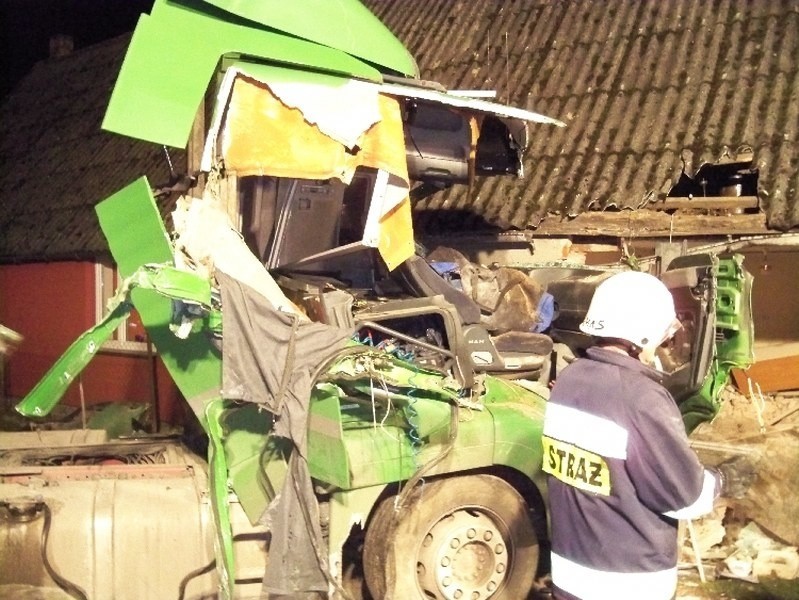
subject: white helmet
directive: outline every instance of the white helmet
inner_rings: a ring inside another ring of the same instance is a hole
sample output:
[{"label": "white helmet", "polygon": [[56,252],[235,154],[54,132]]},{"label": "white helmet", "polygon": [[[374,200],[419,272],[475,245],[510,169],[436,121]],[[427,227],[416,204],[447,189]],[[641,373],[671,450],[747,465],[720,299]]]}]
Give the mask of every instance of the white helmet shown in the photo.
[{"label": "white helmet", "polygon": [[613,275],[604,281],[596,288],[584,321],[579,325],[582,332],[600,337],[625,339],[639,348],[654,348],[673,335],[679,329],[680,324],[676,317],[673,299],[667,287],[658,279],[650,274],[634,271],[625,271]]}]

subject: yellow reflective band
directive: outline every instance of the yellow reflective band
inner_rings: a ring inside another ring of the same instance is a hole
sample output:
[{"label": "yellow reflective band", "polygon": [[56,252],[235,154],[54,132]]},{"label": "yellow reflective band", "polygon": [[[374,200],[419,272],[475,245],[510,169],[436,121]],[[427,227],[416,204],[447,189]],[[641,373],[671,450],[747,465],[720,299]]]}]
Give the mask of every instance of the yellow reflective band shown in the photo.
[{"label": "yellow reflective band", "polygon": [[610,474],[608,466],[603,457],[568,443],[542,435],[544,453],[543,470],[564,483],[579,489],[606,496],[610,495],[611,489]]}]

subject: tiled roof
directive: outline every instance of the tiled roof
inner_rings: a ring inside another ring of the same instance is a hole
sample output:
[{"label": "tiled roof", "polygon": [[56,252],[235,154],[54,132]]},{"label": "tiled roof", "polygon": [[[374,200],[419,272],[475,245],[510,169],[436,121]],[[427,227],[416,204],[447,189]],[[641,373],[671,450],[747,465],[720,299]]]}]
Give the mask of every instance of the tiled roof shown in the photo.
[{"label": "tiled roof", "polygon": [[[364,0],[416,56],[424,78],[439,81],[453,89],[496,89],[500,100],[567,121],[568,128],[532,125],[524,179],[478,178],[470,193],[462,185],[417,203],[416,216],[437,215],[428,227],[465,229],[484,221],[504,227],[527,229],[580,214],[648,206],[668,193],[683,169],[692,176],[702,164],[751,148],[759,175],[758,194],[771,230],[786,230],[799,226],[799,8],[797,0],[658,0]],[[129,37],[122,36],[58,59],[42,60],[6,99],[0,110],[0,262],[86,258],[104,252],[106,248],[92,206],[139,176],[147,173],[153,183],[165,182],[169,173],[161,147],[103,132],[100,125]],[[185,169],[185,153],[171,150],[177,171]],[[446,208],[450,218],[441,220],[439,209]]]},{"label": "tiled roof", "polygon": [[[40,61],[8,96],[0,109],[0,263],[30,261],[91,258],[108,250],[93,209],[95,204],[146,173],[154,185],[166,182],[170,174],[162,147],[101,131],[100,126],[130,35],[125,35],[75,52],[65,57]],[[177,170],[185,169],[185,152],[171,150],[170,154]]]},{"label": "tiled roof", "polygon": [[[496,225],[535,229],[543,219],[560,219],[589,211],[645,207],[667,194],[684,169],[692,177],[701,165],[751,148],[759,175],[758,195],[770,229],[785,230],[799,226],[799,2],[793,0],[509,0],[363,0],[415,55],[424,78],[438,81],[452,89],[497,89],[498,99],[563,120],[568,128],[533,125],[523,180],[485,179],[477,182],[469,197],[462,189],[439,193],[415,206],[417,216],[445,207],[465,209]],[[448,224],[463,228],[463,214]]]}]

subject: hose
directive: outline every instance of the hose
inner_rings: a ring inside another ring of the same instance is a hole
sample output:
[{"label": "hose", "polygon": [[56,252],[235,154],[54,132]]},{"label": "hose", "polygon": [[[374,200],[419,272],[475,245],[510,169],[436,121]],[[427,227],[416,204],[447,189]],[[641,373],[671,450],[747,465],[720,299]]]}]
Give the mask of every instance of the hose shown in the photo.
[{"label": "hose", "polygon": [[[216,567],[216,559],[214,558],[207,564],[189,572],[180,582],[177,600],[184,600],[187,586],[193,579],[210,572]],[[260,582],[260,579],[244,578],[235,578],[235,584],[247,584]],[[240,534],[233,537],[233,541],[240,541],[245,538],[244,534]]]},{"label": "hose", "polygon": [[212,559],[209,563],[188,573],[180,582],[178,596],[178,600],[184,600],[187,584],[193,579],[213,570],[216,564],[216,559]]},{"label": "hose", "polygon": [[74,598],[81,600],[88,600],[88,596],[82,588],[60,575],[53,567],[49,560],[47,553],[47,546],[52,519],[52,515],[51,510],[47,503],[41,502],[44,518],[41,541],[41,550],[42,560],[46,570],[49,575],[61,589]]}]

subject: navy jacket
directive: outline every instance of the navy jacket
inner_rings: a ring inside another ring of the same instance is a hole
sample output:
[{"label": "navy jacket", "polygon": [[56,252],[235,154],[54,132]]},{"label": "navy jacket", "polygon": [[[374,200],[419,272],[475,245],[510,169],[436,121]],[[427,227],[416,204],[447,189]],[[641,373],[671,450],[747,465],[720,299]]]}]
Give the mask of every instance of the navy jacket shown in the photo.
[{"label": "navy jacket", "polygon": [[587,358],[579,359],[560,373],[548,403],[544,427],[544,469],[549,475],[549,498],[551,518],[553,583],[564,598],[670,599],[677,585],[677,518],[694,518],[711,510],[716,494],[716,477],[704,469],[689,444],[679,410],[667,390],[659,382],[660,374],[631,357],[598,347],[589,349]]}]

